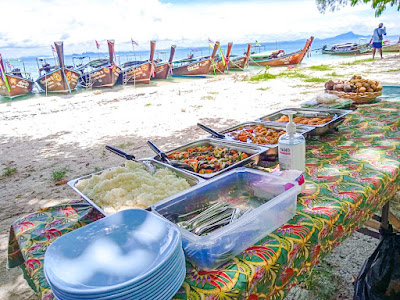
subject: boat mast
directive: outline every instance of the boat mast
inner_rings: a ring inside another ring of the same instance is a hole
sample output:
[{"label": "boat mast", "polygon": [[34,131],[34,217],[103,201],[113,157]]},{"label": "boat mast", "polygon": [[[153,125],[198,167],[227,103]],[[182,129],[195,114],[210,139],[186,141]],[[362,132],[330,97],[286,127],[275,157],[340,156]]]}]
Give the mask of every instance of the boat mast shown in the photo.
[{"label": "boat mast", "polygon": [[115,53],[114,46],[115,40],[107,40],[109,53],[109,61],[111,65],[115,65]]},{"label": "boat mast", "polygon": [[154,57],[155,49],[156,45],[156,41],[150,41],[150,59],[149,59],[151,66],[151,76],[153,77],[155,76],[155,72]]},{"label": "boat mast", "polygon": [[229,63],[231,51],[233,44],[232,42],[229,42],[228,45],[225,59],[225,63],[227,71],[228,74],[229,72]]},{"label": "boat mast", "polygon": [[168,59],[169,71],[172,76],[172,74],[173,70],[172,72],[173,67],[172,66],[173,58],[175,53],[176,47],[176,45],[172,45],[171,47],[169,61]]},{"label": "boat mast", "polygon": [[61,41],[57,42],[54,42],[58,58],[59,65],[63,75],[65,82],[67,85],[70,94],[72,92],[70,88],[69,82],[65,73],[64,59],[63,46],[63,42]]}]

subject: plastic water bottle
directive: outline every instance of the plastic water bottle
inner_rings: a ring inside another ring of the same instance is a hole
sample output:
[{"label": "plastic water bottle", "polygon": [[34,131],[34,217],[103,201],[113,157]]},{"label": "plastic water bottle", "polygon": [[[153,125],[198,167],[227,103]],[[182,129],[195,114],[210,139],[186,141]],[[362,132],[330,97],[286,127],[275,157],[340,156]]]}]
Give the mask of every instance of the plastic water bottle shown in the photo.
[{"label": "plastic water bottle", "polygon": [[286,126],[286,134],[280,136],[278,143],[278,153],[280,168],[282,170],[287,170],[291,169],[300,171],[305,173],[305,139],[303,135],[296,133],[296,126],[293,120],[293,115],[297,112],[293,111],[285,111],[284,113],[289,116],[289,121]]}]

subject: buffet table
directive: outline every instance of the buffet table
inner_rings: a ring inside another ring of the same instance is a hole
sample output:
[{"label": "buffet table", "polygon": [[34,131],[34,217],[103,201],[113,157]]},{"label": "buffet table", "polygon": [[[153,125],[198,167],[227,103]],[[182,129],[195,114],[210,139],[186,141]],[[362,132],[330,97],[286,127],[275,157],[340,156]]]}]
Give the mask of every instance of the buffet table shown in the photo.
[{"label": "buffet table", "polygon": [[[307,142],[307,169],[305,188],[298,198],[297,215],[283,226],[218,269],[210,271],[200,270],[187,262],[187,276],[175,299],[283,299],[290,288],[306,277],[325,255],[367,221],[400,189],[400,137],[399,133],[400,119],[400,102],[382,102],[371,105],[360,106],[358,110],[347,116],[337,132]],[[11,226],[8,255],[8,268],[20,266],[29,284],[42,299],[54,298],[43,274],[43,260],[45,252],[50,243],[60,236],[103,217],[87,203],[82,201],[72,201],[65,204],[41,210],[18,220]]]}]

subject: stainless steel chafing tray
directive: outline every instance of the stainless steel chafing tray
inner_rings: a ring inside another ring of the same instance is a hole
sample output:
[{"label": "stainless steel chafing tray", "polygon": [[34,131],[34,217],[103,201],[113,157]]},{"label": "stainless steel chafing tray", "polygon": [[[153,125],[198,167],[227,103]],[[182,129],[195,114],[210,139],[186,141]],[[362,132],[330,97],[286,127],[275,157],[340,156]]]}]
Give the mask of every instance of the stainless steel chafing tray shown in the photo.
[{"label": "stainless steel chafing tray", "polygon": [[[252,143],[251,141],[245,142],[239,141],[234,139],[231,135],[231,133],[237,130],[242,127],[251,126],[257,126],[259,125],[277,130],[282,130],[286,131],[286,123],[268,122],[262,122],[251,121],[247,122],[244,122],[234,126],[228,128],[218,132],[225,135],[225,139],[231,141],[247,145],[251,144],[256,145],[262,147],[267,147],[268,149],[263,156],[263,161],[265,156],[266,160],[270,159],[274,159],[278,154],[278,144],[264,144],[264,145]],[[314,127],[302,125],[298,125],[296,128],[296,132],[303,135],[307,139],[310,135],[312,130],[314,130]]]},{"label": "stainless steel chafing tray", "polygon": [[[187,173],[180,170],[162,162],[157,161],[151,158],[145,158],[137,160],[139,162],[145,162],[150,164],[157,169],[164,168],[168,168],[179,177],[186,179],[190,186],[191,187],[195,186],[200,183],[205,181],[201,178],[192,174]],[[68,181],[70,182],[66,183],[86,201],[95,208],[101,213],[106,216],[109,216],[100,206],[96,204],[96,199],[91,199],[80,191],[80,190],[76,188],[76,184],[81,180],[90,178],[94,175],[98,175],[105,171],[108,171],[113,169],[116,167],[112,167],[107,169],[96,172]]]},{"label": "stainless steel chafing tray", "polygon": [[[304,117],[323,117],[333,116],[332,120],[324,124],[318,125],[304,125],[315,128],[309,133],[312,135],[322,135],[329,131],[334,131],[337,127],[340,124],[344,121],[344,117],[352,111],[350,110],[335,109],[323,108],[286,108],[270,114],[263,116],[255,121],[268,122],[273,122],[281,124],[285,124],[287,123],[275,122],[283,115],[287,115],[284,111],[296,111],[295,117],[299,116]],[[300,126],[302,124],[296,124],[296,126]]]},{"label": "stainless steel chafing tray", "polygon": [[[216,172],[204,174],[195,173],[195,172],[187,170],[183,170],[183,171],[193,175],[199,176],[203,178],[208,179],[218,175],[231,169],[238,167],[243,166],[253,161],[257,164],[260,160],[260,157],[268,151],[268,147],[263,147],[253,144],[249,144],[239,143],[232,141],[228,141],[220,139],[208,138],[198,140],[178,147],[164,152],[169,155],[176,151],[183,151],[189,148],[194,147],[206,146],[209,145],[215,147],[221,147],[244,152],[250,156],[221,170]],[[160,160],[159,156],[155,156],[153,159]]]}]

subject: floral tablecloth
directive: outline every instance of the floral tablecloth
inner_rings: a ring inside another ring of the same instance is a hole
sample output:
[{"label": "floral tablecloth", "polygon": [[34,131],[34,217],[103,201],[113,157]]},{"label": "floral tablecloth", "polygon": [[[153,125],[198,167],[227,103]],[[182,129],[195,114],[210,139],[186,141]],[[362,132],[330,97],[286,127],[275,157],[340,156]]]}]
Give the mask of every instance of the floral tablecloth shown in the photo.
[{"label": "floral tablecloth", "polygon": [[[306,186],[298,198],[297,215],[286,224],[218,269],[210,271],[200,270],[187,262],[187,276],[175,299],[207,300],[216,299],[283,299],[287,291],[309,274],[317,263],[337,245],[361,226],[391,198],[400,187],[400,136],[399,132],[400,120],[400,102],[380,102],[373,105],[360,106],[358,110],[349,115],[340,127],[338,132],[307,142],[307,157]],[[43,275],[43,258],[48,245],[57,238],[62,235],[103,217],[89,205],[80,201],[74,201],[67,204],[41,210],[18,220],[10,228],[8,267],[20,266],[29,284],[42,299],[53,299],[52,293]]]}]

